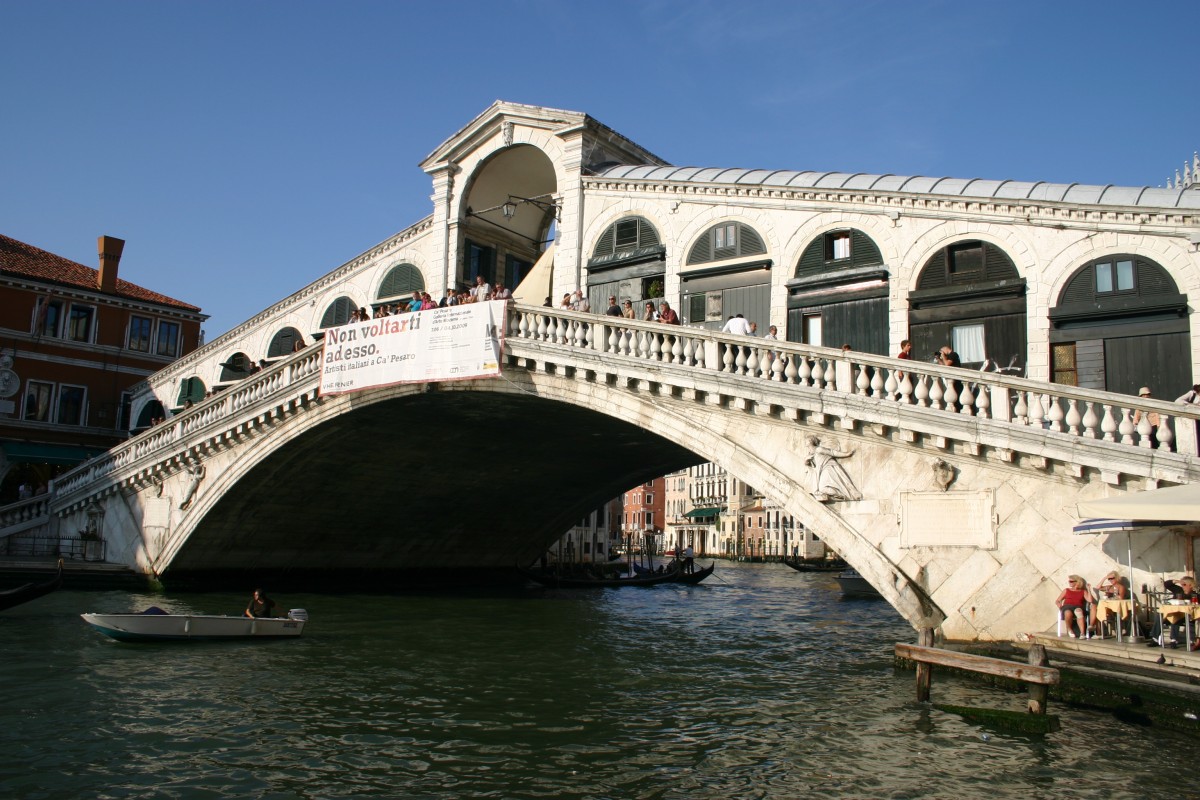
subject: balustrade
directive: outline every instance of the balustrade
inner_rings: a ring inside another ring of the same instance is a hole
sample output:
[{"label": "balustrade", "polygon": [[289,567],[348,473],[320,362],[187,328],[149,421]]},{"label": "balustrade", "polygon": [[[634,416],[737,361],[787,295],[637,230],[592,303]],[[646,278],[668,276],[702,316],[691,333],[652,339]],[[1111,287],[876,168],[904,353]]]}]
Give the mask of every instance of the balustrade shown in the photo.
[{"label": "balustrade", "polygon": [[[1196,454],[1196,413],[1190,407],[988,373],[775,340],[728,335],[704,329],[511,304],[506,327],[509,348],[526,341],[572,350],[684,367],[823,392],[836,392],[940,412],[1001,422],[1067,436],[1100,440],[1144,449],[1155,448]],[[314,346],[300,352],[136,436],[127,443],[59,477],[51,486],[58,496],[79,490],[101,477],[170,449],[225,424],[229,417],[263,405],[300,388],[307,392],[320,380],[322,349]],[[1151,414],[1158,414],[1158,425],[1153,427]]]}]

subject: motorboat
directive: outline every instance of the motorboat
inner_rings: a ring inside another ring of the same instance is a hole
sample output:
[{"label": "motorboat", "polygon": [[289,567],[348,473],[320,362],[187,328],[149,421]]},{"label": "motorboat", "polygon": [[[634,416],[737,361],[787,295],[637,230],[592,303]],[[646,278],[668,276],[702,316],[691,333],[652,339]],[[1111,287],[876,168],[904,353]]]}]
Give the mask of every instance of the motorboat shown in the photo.
[{"label": "motorboat", "polygon": [[294,638],[302,634],[308,615],[304,609],[291,609],[285,617],[260,617],[170,614],[155,606],[140,613],[110,614],[84,613],[81,618],[99,632],[122,641],[203,640]]}]

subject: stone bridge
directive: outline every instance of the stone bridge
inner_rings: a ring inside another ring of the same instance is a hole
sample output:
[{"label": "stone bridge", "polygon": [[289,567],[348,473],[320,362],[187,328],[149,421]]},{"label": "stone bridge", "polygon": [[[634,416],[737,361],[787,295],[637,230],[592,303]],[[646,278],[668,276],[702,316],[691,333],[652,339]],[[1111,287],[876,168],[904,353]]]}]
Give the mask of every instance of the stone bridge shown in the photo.
[{"label": "stone bridge", "polygon": [[[361,576],[375,586],[403,585],[408,576],[447,573],[483,578],[533,561],[572,521],[634,484],[691,464],[712,461],[778,502],[862,572],[913,626],[938,626],[948,640],[1003,639],[1051,625],[1053,600],[1068,572],[1097,577],[1123,560],[1125,541],[1072,535],[1077,500],[1197,480],[1195,414],[1180,405],[912,361],[510,303],[501,377],[452,383],[410,384],[334,396],[319,395],[322,347],[310,345],[58,478],[49,495],[0,510],[0,536],[95,528],[107,544],[107,558],[170,581],[232,573],[247,582],[272,574]],[[1164,531],[1159,549],[1146,547],[1142,577],[1179,565]],[[1161,415],[1154,450],[1147,412]]]}]

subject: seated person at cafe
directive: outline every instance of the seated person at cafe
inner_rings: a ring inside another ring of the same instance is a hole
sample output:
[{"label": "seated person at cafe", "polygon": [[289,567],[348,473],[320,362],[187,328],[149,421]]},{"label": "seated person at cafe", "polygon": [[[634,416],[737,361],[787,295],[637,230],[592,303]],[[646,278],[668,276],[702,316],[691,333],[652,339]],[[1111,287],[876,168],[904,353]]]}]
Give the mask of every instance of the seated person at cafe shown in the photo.
[{"label": "seated person at cafe", "polygon": [[1089,602],[1089,593],[1084,580],[1079,575],[1069,575],[1067,585],[1056,599],[1055,603],[1059,610],[1060,618],[1066,622],[1066,630],[1071,638],[1077,638],[1073,625],[1077,625],[1078,637],[1084,637],[1087,631],[1086,618],[1086,613]]},{"label": "seated person at cafe", "polygon": [[[1163,646],[1186,642],[1186,633],[1183,626],[1190,623],[1190,613],[1181,610],[1181,612],[1161,614],[1157,617],[1149,646]],[[1171,593],[1173,600],[1191,603],[1200,603],[1200,593],[1192,576],[1184,576],[1176,581],[1168,580],[1164,581],[1164,588]],[[1163,623],[1164,618],[1169,629],[1164,639]]]},{"label": "seated person at cafe", "polygon": [[[1098,636],[1102,635],[1102,625],[1116,613],[1110,610],[1101,610],[1099,604],[1106,600],[1125,600],[1129,598],[1128,588],[1115,570],[1108,573],[1095,588],[1096,592],[1093,601],[1093,610],[1091,624],[1094,635]],[[1121,613],[1121,618],[1125,620],[1125,614]]]}]

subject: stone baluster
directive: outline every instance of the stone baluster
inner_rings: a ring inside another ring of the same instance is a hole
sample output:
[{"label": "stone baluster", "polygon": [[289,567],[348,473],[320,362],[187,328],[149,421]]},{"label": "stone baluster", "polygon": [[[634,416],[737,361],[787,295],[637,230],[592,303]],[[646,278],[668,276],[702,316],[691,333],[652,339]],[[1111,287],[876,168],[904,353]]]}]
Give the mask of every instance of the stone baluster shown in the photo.
[{"label": "stone baluster", "polygon": [[1062,422],[1065,417],[1060,398],[1058,398],[1047,395],[1049,402],[1049,407],[1047,417],[1049,420],[1049,430],[1059,432],[1063,430]]},{"label": "stone baluster", "polygon": [[981,384],[978,388],[978,392],[975,400],[976,416],[984,419],[988,418],[991,404],[991,387]]},{"label": "stone baluster", "polygon": [[1022,424],[1029,424],[1029,406],[1027,402],[1028,393],[1022,389],[1015,392],[1016,396],[1016,401],[1013,410],[1013,415],[1017,423]]},{"label": "stone baluster", "polygon": [[1045,412],[1042,395],[1030,391],[1028,399],[1028,414],[1029,424],[1031,427],[1042,428]]},{"label": "stone baluster", "polygon": [[650,340],[650,346],[649,359],[655,361],[661,361],[663,357],[662,354],[663,349],[660,334],[651,332],[647,334]]},{"label": "stone baluster", "polygon": [[1097,438],[1097,427],[1100,421],[1095,409],[1097,404],[1090,402],[1085,402],[1086,410],[1082,418],[1083,434],[1084,437],[1093,439]]},{"label": "stone baluster", "polygon": [[811,372],[812,383],[813,387],[819,390],[823,389],[825,385],[824,379],[825,373],[822,364],[822,360],[818,357],[813,357],[813,366]]},{"label": "stone baluster", "polygon": [[733,372],[738,375],[746,375],[746,370],[747,359],[746,352],[747,348],[739,345],[735,345],[734,348],[736,352],[735,365]]},{"label": "stone baluster", "polygon": [[959,412],[965,415],[970,416],[974,414],[975,398],[970,383],[964,381],[962,384],[962,391],[958,394]]},{"label": "stone baluster", "polygon": [[700,339],[691,339],[695,346],[693,352],[694,363],[697,368],[704,369],[706,362],[707,345],[705,341]]},{"label": "stone baluster", "polygon": [[651,333],[648,331],[638,331],[638,341],[637,356],[643,360],[647,360],[649,358],[651,346]]},{"label": "stone baluster", "polygon": [[[867,395],[867,391],[870,386],[870,381],[867,374],[867,367],[860,364],[855,382],[855,393],[863,396]],[[852,363],[850,368],[854,369]]]},{"label": "stone baluster", "polygon": [[608,352],[616,353],[620,353],[620,346],[622,331],[621,329],[615,326],[611,326],[607,329],[609,330],[608,343]]},{"label": "stone baluster", "polygon": [[1132,417],[1130,409],[1125,408],[1120,410],[1121,416],[1122,417],[1118,427],[1118,430],[1121,435],[1121,443],[1128,445],[1134,445],[1134,439],[1133,435],[1136,429]]},{"label": "stone baluster", "polygon": [[723,372],[734,372],[734,365],[733,346],[726,344],[723,348],[724,352],[722,358],[723,368]]},{"label": "stone baluster", "polygon": [[769,351],[772,356],[770,366],[770,372],[771,380],[779,382],[791,381],[786,373],[787,365],[782,355],[779,351]]},{"label": "stone baluster", "polygon": [[918,379],[913,393],[918,407],[929,407],[930,404],[929,399],[930,395],[929,382],[929,376],[925,375],[921,375]]},{"label": "stone baluster", "polygon": [[671,359],[672,363],[681,364],[689,363],[684,359],[684,350],[683,337],[679,336],[672,336]]},{"label": "stone baluster", "polygon": [[1103,404],[1104,412],[1100,426],[1103,433],[1103,441],[1115,441],[1115,433],[1118,428],[1118,423],[1113,412],[1113,408],[1111,404]]},{"label": "stone baluster", "polygon": [[1171,426],[1171,417],[1166,414],[1160,414],[1160,420],[1156,435],[1158,441],[1159,449],[1169,452],[1174,450],[1173,444],[1175,436]]},{"label": "stone baluster", "polygon": [[941,378],[937,376],[930,376],[930,388],[929,393],[930,407],[939,410],[943,408],[943,400],[947,394],[943,386],[943,382]]},{"label": "stone baluster", "polygon": [[[882,399],[885,397],[890,397],[890,393],[885,393],[885,382],[882,376],[884,368],[877,368],[873,370],[870,381],[871,391],[871,397],[878,399]],[[894,383],[894,379],[890,377],[892,370],[888,370],[889,376],[888,380],[890,380]]]},{"label": "stone baluster", "polygon": [[898,391],[901,387],[900,383],[897,379],[897,370],[889,369],[887,372],[888,376],[883,386],[884,396],[890,399],[895,398]]},{"label": "stone baluster", "polygon": [[915,387],[912,378],[912,373],[909,371],[904,371],[898,385],[897,390],[899,395],[898,399],[900,403],[911,404],[914,400],[914,393]]},{"label": "stone baluster", "polygon": [[1147,413],[1141,413],[1136,428],[1138,435],[1138,446],[1146,449],[1150,449],[1152,445],[1150,438],[1152,427]]},{"label": "stone baluster", "polygon": [[[1080,435],[1080,425],[1082,420],[1082,416],[1079,411],[1077,400],[1073,399],[1064,399],[1069,404],[1065,416],[1065,421],[1067,425],[1067,430],[1069,434],[1076,436]],[[1064,401],[1060,398],[1059,402],[1060,404]]]}]

